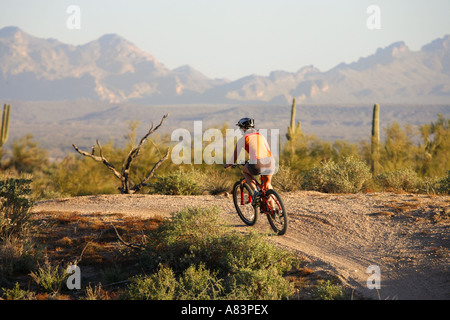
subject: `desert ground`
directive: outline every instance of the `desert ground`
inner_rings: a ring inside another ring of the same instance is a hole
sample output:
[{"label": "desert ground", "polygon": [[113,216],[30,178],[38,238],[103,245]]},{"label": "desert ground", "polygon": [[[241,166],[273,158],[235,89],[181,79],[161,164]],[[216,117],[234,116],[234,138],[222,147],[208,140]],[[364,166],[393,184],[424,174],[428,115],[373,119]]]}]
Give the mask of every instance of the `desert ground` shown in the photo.
[{"label": "desert ground", "polygon": [[[254,227],[260,232],[267,234],[267,240],[294,252],[307,261],[308,267],[317,272],[326,272],[334,275],[364,298],[380,300],[440,299],[450,299],[450,196],[381,192],[358,194],[327,194],[310,191],[299,191],[290,193],[281,193],[289,216],[289,225],[287,233],[281,237],[270,234],[270,226],[264,216],[260,217],[256,225],[252,227],[247,226],[238,218],[230,194],[189,196],[143,195],[100,195],[47,200],[38,202],[33,209],[36,213],[54,212],[76,212],[80,214],[105,213],[118,213],[137,217],[168,216],[187,206],[218,206],[225,221],[242,233]],[[378,266],[380,271],[380,289],[369,289],[366,282],[372,274],[367,273],[369,266]]]}]

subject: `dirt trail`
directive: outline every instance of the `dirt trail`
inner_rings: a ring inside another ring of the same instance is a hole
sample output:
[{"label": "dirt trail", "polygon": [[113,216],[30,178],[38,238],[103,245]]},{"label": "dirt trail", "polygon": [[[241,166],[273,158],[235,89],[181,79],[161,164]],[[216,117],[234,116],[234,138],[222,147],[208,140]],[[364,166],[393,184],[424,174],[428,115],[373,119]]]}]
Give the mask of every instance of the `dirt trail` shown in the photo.
[{"label": "dirt trail", "polygon": [[[268,240],[295,252],[308,259],[310,268],[314,270],[330,272],[338,276],[342,282],[350,286],[367,298],[380,299],[450,299],[450,197],[404,194],[382,193],[339,195],[304,191],[293,193],[281,193],[289,214],[289,226],[287,234],[283,236],[268,236]],[[119,213],[147,217],[158,215],[166,216],[187,206],[220,206],[225,220],[238,229],[252,228],[244,225],[235,212],[231,197],[221,195],[215,196],[113,195],[90,196],[42,201],[35,206],[34,211],[39,212]],[[379,266],[381,275],[381,290],[367,289],[367,280],[370,275],[366,273],[367,268],[372,265]],[[261,216],[255,228],[263,232],[270,232],[270,227],[265,218]]]}]

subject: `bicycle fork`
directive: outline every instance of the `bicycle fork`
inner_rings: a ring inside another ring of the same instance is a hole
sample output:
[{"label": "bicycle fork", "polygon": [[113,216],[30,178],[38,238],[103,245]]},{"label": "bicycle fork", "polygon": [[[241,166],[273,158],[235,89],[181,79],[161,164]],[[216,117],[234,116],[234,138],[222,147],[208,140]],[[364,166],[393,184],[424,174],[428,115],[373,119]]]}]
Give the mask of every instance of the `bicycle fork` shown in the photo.
[{"label": "bicycle fork", "polygon": [[[240,185],[241,202],[241,205],[245,205],[246,204],[245,201],[245,194],[244,189],[245,189],[243,184],[245,181],[244,179]],[[252,196],[250,193],[248,196],[248,200],[249,202],[247,203],[251,203],[252,201]]]}]

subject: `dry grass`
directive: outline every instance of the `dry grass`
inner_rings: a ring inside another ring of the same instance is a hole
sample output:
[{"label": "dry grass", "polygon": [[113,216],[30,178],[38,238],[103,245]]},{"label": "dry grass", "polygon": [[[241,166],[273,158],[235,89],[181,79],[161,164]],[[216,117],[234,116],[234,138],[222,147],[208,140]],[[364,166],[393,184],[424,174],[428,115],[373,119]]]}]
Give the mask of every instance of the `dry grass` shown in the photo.
[{"label": "dry grass", "polygon": [[[47,227],[42,229],[33,240],[37,248],[44,250],[46,259],[51,266],[66,266],[75,261],[83,271],[82,282],[86,282],[83,294],[88,299],[106,299],[117,298],[121,286],[110,286],[106,291],[101,284],[107,278],[111,279],[117,277],[117,270],[121,270],[123,274],[130,277],[137,273],[135,257],[127,252],[126,248],[119,242],[114,227],[118,230],[123,238],[131,242],[141,242],[145,232],[155,230],[162,221],[162,216],[149,219],[144,219],[122,215],[115,215],[98,213],[89,215],[76,212],[65,213],[51,212],[42,212],[34,215],[33,219],[43,221]],[[56,300],[77,299],[80,295],[80,290],[71,291],[66,289],[52,294],[40,291],[38,287],[31,285],[32,293],[28,295],[28,298],[39,300]],[[20,274],[16,273],[7,280],[11,283],[21,283],[20,287],[29,287],[30,283],[27,274]],[[90,283],[99,283],[93,287]]]},{"label": "dry grass", "polygon": [[[29,272],[25,274],[15,274],[7,280],[11,283],[19,283],[21,288],[26,288],[26,299],[41,300],[66,300],[73,299],[104,300],[119,299],[129,281],[133,276],[142,272],[136,252],[123,245],[118,239],[115,228],[125,242],[145,244],[148,233],[156,229],[163,220],[163,217],[156,217],[148,219],[120,214],[84,214],[77,212],[62,213],[56,212],[39,212],[33,218],[42,221],[49,227],[42,230],[33,241],[45,251],[46,262],[52,266],[60,266],[64,267],[75,261],[82,271],[82,290],[68,290],[63,284],[59,291],[51,293],[43,292],[29,277]],[[292,270],[286,275],[286,279],[294,283],[297,290],[296,298],[307,299],[323,277],[316,274],[310,269],[305,267]]]},{"label": "dry grass", "polygon": [[383,204],[383,210],[373,213],[372,215],[395,217],[401,217],[412,218],[416,222],[423,222],[427,219],[435,223],[450,223],[450,207],[446,198],[444,201],[437,201],[431,204],[430,203],[426,204],[421,202],[417,197],[413,197],[408,200],[400,199],[402,200],[393,199],[388,202]]}]

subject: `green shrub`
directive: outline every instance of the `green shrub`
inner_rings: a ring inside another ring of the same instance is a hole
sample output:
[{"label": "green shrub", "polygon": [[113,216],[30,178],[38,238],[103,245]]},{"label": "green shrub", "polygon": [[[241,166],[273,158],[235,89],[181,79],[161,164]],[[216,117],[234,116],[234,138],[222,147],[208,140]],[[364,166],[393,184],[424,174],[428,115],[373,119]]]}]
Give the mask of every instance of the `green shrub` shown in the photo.
[{"label": "green shrub", "polygon": [[438,192],[441,193],[446,194],[450,194],[450,170],[448,170],[447,173],[447,175],[441,178],[438,182]]},{"label": "green shrub", "polygon": [[410,168],[408,168],[380,174],[376,178],[376,182],[384,189],[393,189],[394,191],[417,192],[421,184],[421,181],[416,172]]},{"label": "green shrub", "polygon": [[0,285],[13,275],[14,273],[21,272],[27,272],[36,266],[37,260],[41,258],[42,252],[36,249],[34,244],[31,239],[26,241],[13,238],[0,243]]},{"label": "green shrub", "polygon": [[213,243],[213,247],[223,252],[219,259],[212,261],[223,273],[235,273],[241,270],[251,269],[254,270],[265,270],[271,268],[275,269],[280,274],[289,270],[294,262],[296,257],[287,251],[281,250],[264,240],[264,235],[254,232],[244,235],[233,233],[219,238],[217,242]]},{"label": "green shrub", "polygon": [[163,222],[155,232],[150,235],[149,243],[142,256],[151,270],[155,270],[156,264],[165,265],[179,275],[177,289],[174,298],[203,299],[251,299],[256,298],[267,299],[287,297],[293,293],[292,288],[281,275],[291,268],[297,260],[292,253],[279,249],[265,240],[264,235],[253,232],[244,235],[233,231],[220,220],[218,208],[188,208],[175,214],[172,219]]},{"label": "green shrub", "polygon": [[51,177],[52,183],[56,189],[54,192],[56,196],[61,195],[80,196],[98,194],[112,194],[117,193],[117,180],[105,166],[101,166],[91,159],[85,158],[79,158],[74,155],[70,154],[58,163],[54,172]]},{"label": "green shrub", "polygon": [[246,268],[239,270],[230,277],[227,281],[227,299],[238,300],[275,300],[286,299],[293,295],[294,291],[293,284],[286,281],[278,272],[275,268],[263,269],[256,269]]},{"label": "green shrub", "polygon": [[[161,262],[170,265],[176,270],[183,270],[193,264],[198,264],[201,260],[200,253],[204,247],[210,247],[215,238],[224,234],[227,230],[220,218],[218,207],[203,208],[189,207],[174,214],[170,220],[163,221],[159,226],[157,230],[150,234],[149,244],[145,253],[146,257],[150,267],[154,267]],[[213,250],[207,254],[214,255]]]},{"label": "green shrub", "polygon": [[31,218],[31,209],[34,203],[30,196],[32,192],[30,185],[33,180],[26,178],[7,178],[0,181],[0,242],[13,238],[25,238],[32,229],[35,223]]},{"label": "green shrub", "polygon": [[196,195],[201,194],[202,190],[202,185],[205,178],[200,172],[193,170],[187,170],[179,169],[165,175],[156,177],[156,181],[153,185],[153,192],[158,194],[173,195]]},{"label": "green shrub", "polygon": [[345,299],[347,298],[344,291],[342,286],[338,284],[334,284],[331,280],[326,280],[317,288],[314,294],[313,298],[316,300],[340,300]]},{"label": "green shrub", "polygon": [[206,267],[217,270],[224,274],[235,271],[241,268],[265,268],[271,266],[277,268],[281,271],[285,271],[284,267],[289,268],[293,260],[293,255],[275,247],[264,240],[264,235],[253,232],[243,235],[231,231],[221,220],[219,214],[219,208],[215,207],[207,208],[187,208],[175,214],[172,220],[163,222],[151,237],[147,251],[153,257],[157,256],[159,259],[157,263],[162,263],[170,265],[176,269],[184,269],[190,266],[205,263]]},{"label": "green shrub", "polygon": [[168,267],[160,266],[158,272],[148,276],[137,276],[132,279],[132,283],[127,287],[127,298],[133,300],[171,300],[175,298],[176,283],[176,279],[172,270]]},{"label": "green shrub", "polygon": [[24,290],[20,288],[20,286],[18,282],[16,282],[14,287],[11,289],[4,288],[2,289],[3,293],[3,297],[7,300],[26,300],[31,299],[34,295],[33,293],[28,290]]},{"label": "green shrub", "polygon": [[231,193],[234,182],[237,180],[232,174],[231,176],[229,172],[223,170],[219,171],[215,169],[213,169],[206,172],[203,179],[202,183],[201,181],[202,188],[210,194],[215,195],[222,193],[227,192]]},{"label": "green shrub", "polygon": [[333,193],[356,193],[364,190],[370,182],[372,177],[368,165],[363,161],[352,156],[344,158],[338,162],[331,161],[323,162],[321,164],[314,167],[305,174],[304,179],[303,188],[322,192]]},{"label": "green shrub", "polygon": [[197,269],[193,264],[183,272],[178,281],[177,290],[177,299],[184,300],[204,300],[217,299],[222,293],[224,289],[221,283],[221,279],[217,278],[217,274],[206,269],[204,265],[200,264]]},{"label": "green shrub", "polygon": [[39,287],[42,290],[47,293],[55,293],[59,292],[63,284],[68,277],[68,275],[65,270],[65,269],[58,265],[52,266],[47,260],[44,265],[38,269],[36,273],[31,271],[30,275],[35,282]]},{"label": "green shrub", "polygon": [[299,190],[302,184],[302,180],[300,174],[296,173],[290,166],[286,165],[280,165],[277,173],[273,176],[272,183],[273,187],[278,190],[288,192],[295,191]]}]

